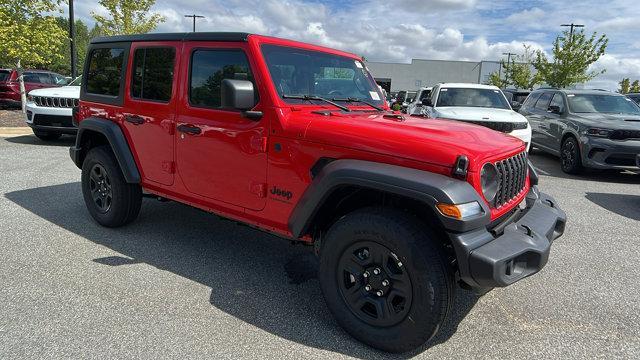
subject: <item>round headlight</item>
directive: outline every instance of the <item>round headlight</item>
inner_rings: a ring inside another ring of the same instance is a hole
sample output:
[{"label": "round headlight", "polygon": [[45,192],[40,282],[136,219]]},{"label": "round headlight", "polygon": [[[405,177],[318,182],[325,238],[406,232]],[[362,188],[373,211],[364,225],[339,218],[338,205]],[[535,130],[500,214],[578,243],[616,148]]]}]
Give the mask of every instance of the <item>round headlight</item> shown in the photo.
[{"label": "round headlight", "polygon": [[489,203],[493,202],[495,197],[498,190],[498,173],[497,169],[494,164],[490,163],[486,163],[481,170],[481,185],[484,197]]}]

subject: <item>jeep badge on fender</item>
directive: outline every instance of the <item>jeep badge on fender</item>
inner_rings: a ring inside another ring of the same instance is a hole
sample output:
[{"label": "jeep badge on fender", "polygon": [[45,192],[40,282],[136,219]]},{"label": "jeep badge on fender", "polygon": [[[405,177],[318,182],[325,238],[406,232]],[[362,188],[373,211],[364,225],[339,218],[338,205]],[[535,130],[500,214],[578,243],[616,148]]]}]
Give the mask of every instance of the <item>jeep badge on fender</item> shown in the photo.
[{"label": "jeep badge on fender", "polygon": [[280,189],[275,186],[270,190],[270,192],[271,194],[284,198],[287,200],[289,200],[293,197],[293,193],[291,191],[287,191],[282,189]]},{"label": "jeep badge on fender", "polygon": [[[404,116],[401,121],[391,113],[382,93],[360,57],[343,51],[276,38],[242,33],[197,33],[131,35],[93,38],[87,52],[77,117],[79,124],[76,145],[69,150],[75,164],[82,169],[81,186],[88,213],[102,226],[117,227],[133,222],[140,211],[143,193],[184,203],[312,247],[319,256],[318,280],[328,308],[348,334],[369,345],[388,352],[404,352],[420,347],[443,326],[453,305],[456,285],[481,291],[510,285],[543,269],[550,256],[552,242],[564,233],[566,217],[555,200],[538,190],[536,175],[528,160],[524,141],[488,128],[457,121]],[[266,287],[260,296],[272,296]]]}]

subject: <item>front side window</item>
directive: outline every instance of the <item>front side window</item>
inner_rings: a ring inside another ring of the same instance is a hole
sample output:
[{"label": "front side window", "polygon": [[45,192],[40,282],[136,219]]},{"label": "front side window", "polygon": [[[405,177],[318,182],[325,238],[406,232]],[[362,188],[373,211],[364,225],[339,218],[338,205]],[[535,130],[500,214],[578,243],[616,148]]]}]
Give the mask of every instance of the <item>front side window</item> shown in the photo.
[{"label": "front side window", "polygon": [[131,96],[134,98],[154,101],[167,102],[171,99],[175,56],[175,48],[166,48],[154,47],[152,48],[139,48],[135,50],[131,88]]},{"label": "front side window", "polygon": [[600,113],[623,114],[627,114],[640,115],[640,108],[630,99],[624,96],[604,94],[569,94],[567,96],[571,112],[576,113]]},{"label": "front side window", "polygon": [[358,99],[382,106],[384,99],[373,78],[360,60],[328,53],[274,45],[262,45],[262,51],[268,66],[274,86],[281,97],[289,103],[305,103],[307,100],[287,98],[283,95],[313,96],[338,101],[349,99]]},{"label": "front side window", "polygon": [[221,108],[221,84],[223,79],[249,80],[253,82],[253,77],[246,54],[241,50],[231,49],[229,50],[195,50],[192,55],[191,61],[190,84],[190,91],[189,95],[190,103],[194,106],[212,108]]},{"label": "front side window", "polygon": [[506,99],[500,90],[472,88],[443,88],[439,91],[436,107],[475,107],[488,108],[511,109]]},{"label": "front side window", "polygon": [[120,92],[120,82],[125,52],[123,48],[97,48],[92,51],[89,57],[89,61],[88,70],[86,75],[86,92],[92,94],[117,97]]}]

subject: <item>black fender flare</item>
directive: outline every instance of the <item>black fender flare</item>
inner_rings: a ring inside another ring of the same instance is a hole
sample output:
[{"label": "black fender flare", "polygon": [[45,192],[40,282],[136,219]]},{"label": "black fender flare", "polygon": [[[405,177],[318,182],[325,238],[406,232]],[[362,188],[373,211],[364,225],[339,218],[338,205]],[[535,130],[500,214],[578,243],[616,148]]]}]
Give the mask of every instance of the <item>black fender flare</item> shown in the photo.
[{"label": "black fender flare", "polygon": [[[294,237],[299,238],[308,230],[316,214],[333,191],[344,186],[355,186],[377,190],[407,197],[418,200],[433,208],[444,228],[449,231],[460,232],[471,230],[490,223],[490,209],[471,185],[467,182],[442,175],[416,169],[369,161],[345,159],[332,161],[324,167],[313,180],[293,210],[288,221],[288,227]],[[484,214],[463,221],[444,216],[435,207],[437,203],[457,204],[468,203],[476,200],[484,210]]]},{"label": "black fender flare", "polygon": [[75,146],[70,148],[70,155],[77,167],[82,168],[82,164],[86,153],[89,149],[82,149],[83,137],[92,132],[98,133],[104,136],[107,140],[123,173],[125,180],[129,183],[140,183],[141,177],[130,148],[122,130],[117,123],[105,119],[92,117],[85,119],[79,123]]}]

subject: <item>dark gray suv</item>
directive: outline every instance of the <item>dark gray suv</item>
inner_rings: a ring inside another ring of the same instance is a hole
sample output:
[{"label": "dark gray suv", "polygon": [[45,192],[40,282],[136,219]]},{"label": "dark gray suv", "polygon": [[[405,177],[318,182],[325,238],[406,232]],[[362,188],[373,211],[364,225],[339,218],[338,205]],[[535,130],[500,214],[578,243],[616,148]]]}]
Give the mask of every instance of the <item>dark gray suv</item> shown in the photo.
[{"label": "dark gray suv", "polygon": [[640,107],[628,97],[611,92],[595,90],[568,90],[540,89],[530,93],[519,112],[527,118],[532,129],[532,145],[541,150],[560,156],[562,170],[567,173],[577,174],[585,167],[600,169],[618,169],[639,170],[640,166],[636,160],[640,151]]}]

